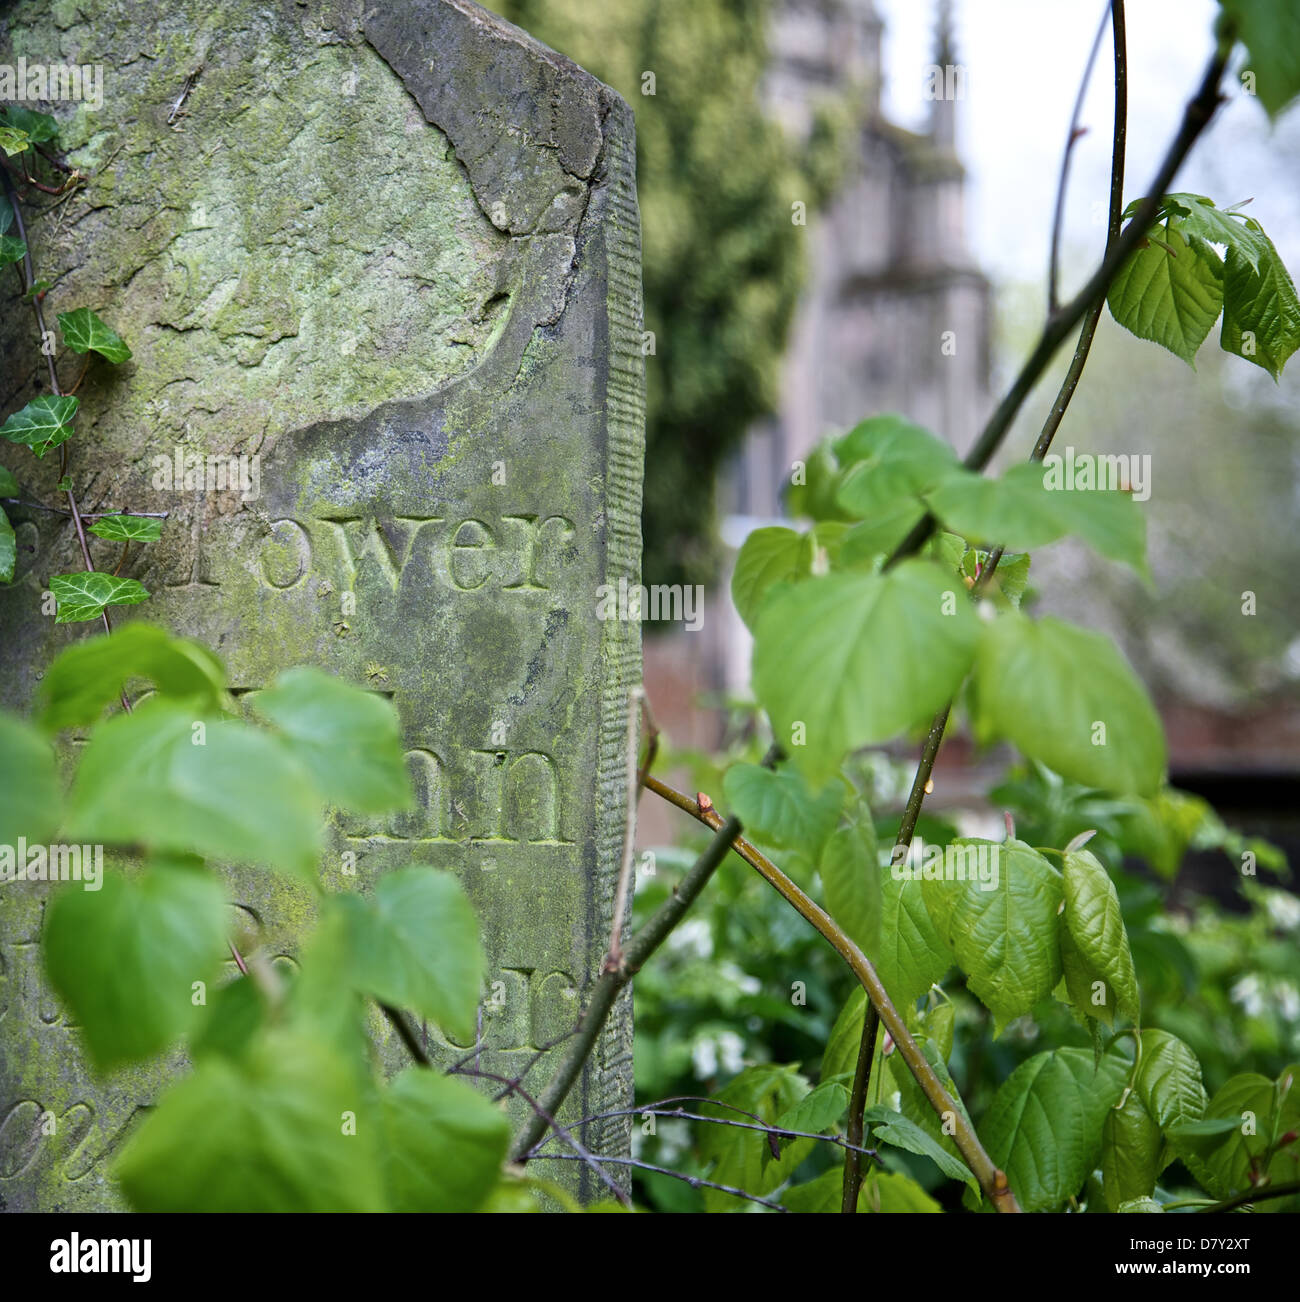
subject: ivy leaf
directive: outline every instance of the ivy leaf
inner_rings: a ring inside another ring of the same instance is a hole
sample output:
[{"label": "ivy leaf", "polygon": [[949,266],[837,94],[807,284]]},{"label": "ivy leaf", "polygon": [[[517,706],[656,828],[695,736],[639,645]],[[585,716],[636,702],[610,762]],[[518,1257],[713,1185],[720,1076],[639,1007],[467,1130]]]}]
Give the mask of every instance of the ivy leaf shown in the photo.
[{"label": "ivy leaf", "polygon": [[[245,1057],[235,1061],[213,1055],[169,1089],[139,1127],[117,1162],[114,1173],[135,1210],[151,1212],[370,1212],[387,1208],[374,1139],[379,1130],[372,1113],[362,1113],[356,1073],[347,1058],[327,1043],[293,1032],[276,1031],[258,1039]],[[349,1116],[358,1118],[354,1133],[348,1133],[344,1123]]]},{"label": "ivy leaf", "polygon": [[1161,1169],[1161,1155],[1165,1145],[1160,1129],[1137,1091],[1128,1092],[1121,1106],[1108,1110],[1103,1127],[1101,1161],[1103,1190],[1107,1208],[1113,1212],[1132,1200],[1151,1197]]},{"label": "ivy leaf", "polygon": [[22,261],[25,256],[27,249],[26,244],[17,237],[6,235],[0,235],[0,266],[5,266]]},{"label": "ivy leaf", "polygon": [[71,395],[58,396],[40,395],[19,411],[11,415],[0,428],[0,436],[12,442],[27,445],[37,457],[41,458],[50,450],[66,441],[72,433],[72,421],[79,407],[79,399]]},{"label": "ivy leaf", "polygon": [[1140,999],[1130,946],[1114,884],[1102,864],[1089,851],[1081,850],[1064,855],[1063,879],[1065,908],[1062,920],[1082,964],[1082,982],[1070,991],[1075,1006],[1085,1015],[1112,1027],[1116,1013],[1128,1016],[1136,1025],[1140,1020]]},{"label": "ivy leaf", "polygon": [[473,1040],[483,962],[476,916],[459,883],[450,874],[418,865],[386,873],[369,899],[351,893],[332,897],[330,902],[344,917],[351,959],[351,978],[359,989],[397,1008],[408,1008],[437,1023],[460,1041]]},{"label": "ivy leaf", "polygon": [[324,800],[337,807],[368,814],[410,808],[413,800],[396,710],[387,699],[315,668],[301,666],[282,673],[273,687],[256,695],[251,703],[255,712],[276,726],[313,778]]},{"label": "ivy leaf", "polygon": [[964,1183],[978,1196],[979,1190],[978,1181],[965,1163],[952,1156],[921,1128],[900,1113],[890,1108],[878,1105],[865,1110],[864,1119],[876,1139],[889,1143],[908,1152],[930,1158],[946,1176]]},{"label": "ivy leaf", "polygon": [[782,527],[759,528],[748,535],[737,556],[731,582],[732,599],[743,621],[752,629],[760,604],[766,592],[780,582],[795,579],[809,572],[813,550],[811,536]]},{"label": "ivy leaf", "polygon": [[1223,305],[1223,266],[1216,252],[1197,236],[1184,237],[1172,219],[1151,228],[1147,238],[1121,263],[1108,291],[1107,302],[1114,320],[1138,337],[1156,342],[1194,367],[1194,356],[1217,319]]},{"label": "ivy leaf", "polygon": [[103,539],[121,541],[157,541],[161,536],[163,520],[125,514],[101,517],[89,526],[89,532]]},{"label": "ivy leaf", "polygon": [[137,604],[147,599],[150,594],[139,581],[102,572],[93,571],[51,576],[50,589],[57,602],[56,623],[79,622],[98,618],[106,607]]},{"label": "ivy leaf", "polygon": [[952,964],[951,955],[934,925],[924,901],[922,883],[919,879],[899,874],[892,868],[882,876],[882,906],[877,971],[896,1005],[909,1005],[942,978]]},{"label": "ivy leaf", "polygon": [[390,1209],[399,1212],[474,1212],[481,1207],[497,1184],[510,1136],[510,1124],[500,1109],[466,1083],[417,1066],[401,1071],[381,1093],[382,1162]]},{"label": "ivy leaf", "polygon": [[1276,118],[1300,91],[1300,13],[1290,0],[1219,0],[1223,14],[1234,22],[1237,37],[1246,45],[1250,60],[1249,70],[1254,74],[1254,92],[1271,118]]},{"label": "ivy leaf", "polygon": [[866,520],[897,507],[901,499],[927,492],[960,467],[952,447],[922,427],[892,413],[869,418],[834,443],[838,463],[847,468],[837,493],[837,502],[857,519]]},{"label": "ivy leaf", "polygon": [[58,315],[57,319],[66,344],[74,353],[83,354],[93,350],[113,363],[120,363],[129,359],[132,354],[130,349],[118,334],[113,330],[91,309],[83,307]]},{"label": "ivy leaf", "polygon": [[1000,736],[1011,740],[1026,756],[1079,783],[1120,794],[1151,795],[1162,787],[1167,754],[1160,720],[1141,683],[1107,638],[1048,617],[1035,621],[1010,610],[983,624],[976,660],[974,715],[977,734],[983,743]]},{"label": "ivy leaf", "polygon": [[135,621],[116,629],[112,636],[96,636],[71,644],[54,659],[41,684],[38,722],[50,732],[95,722],[106,704],[116,701],[126,684],[135,679],[148,679],[167,697],[194,699],[200,713],[218,712],[226,707],[225,672],[221,662],[205,647],[192,640],[175,638],[157,626]]},{"label": "ivy leaf", "polygon": [[1128,1066],[1119,1057],[1105,1056],[1095,1068],[1090,1050],[1066,1048],[1037,1054],[1021,1064],[999,1088],[981,1125],[981,1136],[992,1160],[1005,1172],[1023,1211],[1055,1211],[1079,1191],[1101,1155],[1103,1127],[1108,1113],[1122,1093]]},{"label": "ivy leaf", "polygon": [[5,105],[2,114],[5,125],[24,132],[33,143],[47,143],[57,138],[59,130],[57,120],[48,114],[26,108],[17,104],[11,103]]},{"label": "ivy leaf", "polygon": [[311,780],[282,741],[239,721],[204,722],[195,703],[151,700],[128,715],[115,716],[96,728],[81,760],[72,792],[69,827],[77,840],[119,845],[144,845],[158,852],[193,854],[223,862],[263,864],[290,872],[314,884],[321,837],[319,800]]},{"label": "ivy leaf", "polygon": [[0,234],[7,232],[13,223],[14,215],[12,206],[5,194],[0,194]]},{"label": "ivy leaf", "polygon": [[12,525],[4,511],[0,508],[0,583],[10,583],[13,579],[16,566],[16,539]]},{"label": "ivy leaf", "polygon": [[816,793],[799,771],[786,767],[773,771],[754,764],[736,764],[726,771],[723,782],[724,795],[730,809],[755,836],[775,847],[803,851],[815,862],[838,822],[845,795],[843,783],[836,778]]},{"label": "ivy leaf", "polygon": [[0,125],[0,149],[8,156],[14,156],[24,153],[30,146],[30,139],[24,131],[12,127]]},{"label": "ivy leaf", "polygon": [[816,781],[834,775],[848,750],[887,740],[928,718],[953,695],[971,665],[979,624],[957,580],[931,561],[909,560],[883,574],[853,573],[835,574],[779,589],[764,604],[758,620],[754,658],[755,692],[772,719],[774,730],[797,764]]},{"label": "ivy leaf", "polygon": [[202,869],[158,863],[131,879],[114,870],[105,871],[96,890],[74,884],[56,892],[46,918],[42,949],[51,982],[73,1012],[94,1062],[102,1069],[156,1053],[170,1045],[194,1019],[194,983],[211,981],[223,958],[226,917],[225,892],[219,880]]},{"label": "ivy leaf", "polygon": [[824,885],[827,910],[854,943],[867,955],[875,955],[880,947],[882,902],[881,877],[875,831],[869,817],[861,817],[833,832],[822,853],[819,870]]},{"label": "ivy leaf", "polygon": [[994,1014],[996,1035],[1012,1020],[1030,1012],[1039,1001],[1049,996],[1062,976],[1056,916],[1062,901],[1062,876],[1042,855],[1021,841],[999,843],[963,839],[955,842],[938,867],[964,871],[965,880],[945,880],[941,875],[922,879],[924,901],[936,929],[967,976],[969,988]]},{"label": "ivy leaf", "polygon": [[0,772],[5,776],[0,785],[0,846],[16,847],[20,839],[36,845],[46,845],[60,824],[62,798],[53,750],[47,741],[25,721],[6,713],[0,713]]},{"label": "ivy leaf", "polygon": [[0,465],[0,498],[17,497],[20,491],[18,481],[11,471]]}]

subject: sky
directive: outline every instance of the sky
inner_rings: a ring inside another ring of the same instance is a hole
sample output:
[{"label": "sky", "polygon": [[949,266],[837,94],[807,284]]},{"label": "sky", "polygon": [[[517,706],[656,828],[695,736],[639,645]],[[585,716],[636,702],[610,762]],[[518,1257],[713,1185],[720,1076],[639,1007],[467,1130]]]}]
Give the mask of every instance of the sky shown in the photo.
[{"label": "sky", "polygon": [[[1045,284],[1052,213],[1062,153],[1081,76],[1106,5],[1103,0],[955,0],[956,54],[966,71],[966,97],[958,106],[958,148],[969,169],[968,234],[979,261],[996,282],[1031,279]],[[1266,114],[1233,80],[1229,100],[1172,187],[1206,194],[1223,207],[1253,197],[1248,211],[1263,224],[1295,276],[1300,268],[1300,111],[1293,107],[1279,122],[1273,144]],[[1199,83],[1211,52],[1216,0],[1130,0],[1126,7],[1129,80],[1129,126],[1125,202],[1143,193],[1176,130],[1184,104]],[[1090,132],[1075,146],[1064,243],[1076,288],[1092,265],[1104,236],[1105,204],[1109,183],[1112,98],[1112,54],[1108,30],[1100,50],[1082,120]],[[875,0],[885,24],[885,108],[889,116],[906,126],[922,126],[926,115],[922,76],[933,52],[934,0]],[[1291,148],[1290,168],[1279,167],[1275,151],[1278,141]]]}]

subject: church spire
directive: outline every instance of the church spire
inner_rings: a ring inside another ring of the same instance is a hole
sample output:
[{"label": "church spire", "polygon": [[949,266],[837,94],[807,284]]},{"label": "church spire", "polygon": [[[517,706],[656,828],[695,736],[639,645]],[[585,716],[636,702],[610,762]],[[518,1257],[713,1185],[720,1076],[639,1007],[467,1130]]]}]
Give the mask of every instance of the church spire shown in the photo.
[{"label": "church spire", "polygon": [[956,100],[965,97],[965,69],[958,63],[955,50],[952,0],[937,0],[934,60],[927,77],[927,93],[931,100],[929,132],[936,145],[948,150],[955,150]]}]

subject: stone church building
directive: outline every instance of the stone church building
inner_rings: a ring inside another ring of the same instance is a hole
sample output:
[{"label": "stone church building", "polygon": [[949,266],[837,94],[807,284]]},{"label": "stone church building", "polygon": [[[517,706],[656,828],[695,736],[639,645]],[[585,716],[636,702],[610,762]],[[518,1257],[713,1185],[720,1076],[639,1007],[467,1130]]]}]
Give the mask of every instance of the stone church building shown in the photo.
[{"label": "stone church building", "polygon": [[[809,242],[808,274],[785,358],[779,410],[755,428],[720,486],[723,537],[734,549],[753,528],[778,521],[791,469],[824,435],[845,430],[868,415],[895,410],[941,434],[963,452],[972,442],[990,404],[990,287],[968,249],[964,224],[964,169],[956,151],[956,127],[966,76],[954,50],[950,0],[937,0],[933,64],[915,72],[932,97],[925,131],[909,131],[887,119],[881,109],[883,24],[871,0],[776,0],[770,42],[772,62],[764,93],[771,113],[796,140],[808,134],[817,102],[829,95],[850,93],[866,107],[848,171],[827,210],[810,214],[801,233]],[[661,726],[680,744],[714,745],[720,715],[692,704],[747,690],[751,642],[722,582],[709,602],[701,630],[651,635],[646,642],[645,682]]]}]

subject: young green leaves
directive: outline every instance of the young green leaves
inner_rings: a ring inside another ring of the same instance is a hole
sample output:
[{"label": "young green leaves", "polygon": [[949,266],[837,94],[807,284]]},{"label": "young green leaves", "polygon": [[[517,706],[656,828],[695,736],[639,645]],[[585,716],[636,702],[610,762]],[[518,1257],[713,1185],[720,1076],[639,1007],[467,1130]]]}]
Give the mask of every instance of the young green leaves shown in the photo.
[{"label": "young green leaves", "polygon": [[12,442],[25,445],[39,458],[68,439],[72,433],[72,422],[80,402],[75,396],[39,395],[8,418],[0,428],[0,436]]},{"label": "young green leaves", "polygon": [[124,362],[132,356],[130,349],[118,334],[103,322],[93,310],[84,307],[58,314],[57,319],[66,344],[71,351],[82,355],[93,350],[114,364]]},{"label": "young green leaves", "polygon": [[[1219,210],[1205,196],[1179,193],[1164,196],[1157,220],[1147,237],[1119,268],[1108,293],[1108,304],[1115,320],[1136,335],[1158,343],[1190,363],[1222,311],[1221,347],[1267,370],[1276,379],[1300,342],[1300,301],[1289,273],[1259,222],[1241,213]],[[1125,213],[1132,217],[1140,201],[1133,202]],[[1225,248],[1222,257],[1213,245]]]}]

